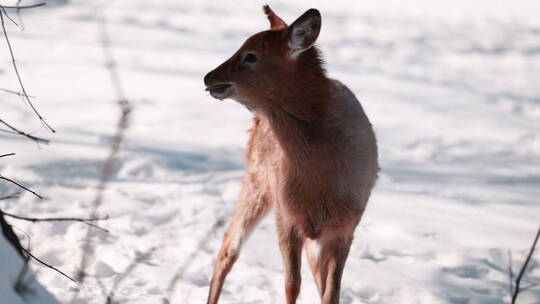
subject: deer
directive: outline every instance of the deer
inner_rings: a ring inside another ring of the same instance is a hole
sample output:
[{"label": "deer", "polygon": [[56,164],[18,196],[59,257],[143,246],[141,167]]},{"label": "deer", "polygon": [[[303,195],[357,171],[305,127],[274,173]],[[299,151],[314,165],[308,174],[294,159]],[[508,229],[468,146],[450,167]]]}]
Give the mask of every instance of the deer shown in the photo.
[{"label": "deer", "polygon": [[232,99],[253,112],[253,122],[246,152],[246,167],[241,189],[231,221],[224,235],[211,278],[207,304],[217,304],[225,280],[238,258],[243,245],[258,224],[270,211],[274,211],[280,250],[284,267],[286,304],[296,303],[301,287],[301,256],[304,249],[323,304],[339,304],[342,275],[353,239],[354,232],[362,217],[379,171],[377,145],[373,127],[356,97],[344,84],[327,76],[321,53],[315,43],[321,28],[321,13],[316,9],[309,9],[289,26],[267,6],[262,9],[270,23],[270,29],[255,34],[247,39],[236,53],[204,77],[205,90],[216,100]]}]

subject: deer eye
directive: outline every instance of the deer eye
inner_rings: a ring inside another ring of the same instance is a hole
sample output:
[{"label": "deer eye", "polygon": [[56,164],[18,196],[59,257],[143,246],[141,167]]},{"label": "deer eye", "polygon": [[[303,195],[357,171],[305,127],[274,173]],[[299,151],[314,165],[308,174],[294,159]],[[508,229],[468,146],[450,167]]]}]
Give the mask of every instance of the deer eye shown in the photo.
[{"label": "deer eye", "polygon": [[247,63],[255,63],[257,60],[257,56],[253,53],[247,53],[244,58],[242,63],[244,64]]}]

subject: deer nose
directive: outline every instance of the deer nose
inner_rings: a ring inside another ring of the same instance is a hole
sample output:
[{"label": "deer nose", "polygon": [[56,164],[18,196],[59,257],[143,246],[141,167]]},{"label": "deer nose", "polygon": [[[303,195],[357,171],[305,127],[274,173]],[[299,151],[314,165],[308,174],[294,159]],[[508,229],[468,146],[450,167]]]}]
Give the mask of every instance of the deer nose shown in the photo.
[{"label": "deer nose", "polygon": [[209,72],[204,78],[204,82],[205,86],[208,86],[212,79],[212,72]]}]

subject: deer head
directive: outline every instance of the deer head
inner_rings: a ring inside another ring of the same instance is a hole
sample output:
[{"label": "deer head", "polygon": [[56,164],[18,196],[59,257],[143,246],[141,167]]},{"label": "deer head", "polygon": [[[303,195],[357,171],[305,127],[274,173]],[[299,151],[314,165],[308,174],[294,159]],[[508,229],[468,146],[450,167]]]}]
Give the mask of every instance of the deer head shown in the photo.
[{"label": "deer head", "polygon": [[254,110],[290,99],[304,90],[308,95],[317,90],[316,85],[322,79],[326,79],[319,53],[314,45],[321,29],[321,16],[318,10],[314,9],[308,10],[289,26],[266,5],[263,10],[270,22],[270,30],[262,31],[248,38],[236,53],[226,61],[205,76],[204,83],[211,96],[221,100],[229,98],[239,102]]}]

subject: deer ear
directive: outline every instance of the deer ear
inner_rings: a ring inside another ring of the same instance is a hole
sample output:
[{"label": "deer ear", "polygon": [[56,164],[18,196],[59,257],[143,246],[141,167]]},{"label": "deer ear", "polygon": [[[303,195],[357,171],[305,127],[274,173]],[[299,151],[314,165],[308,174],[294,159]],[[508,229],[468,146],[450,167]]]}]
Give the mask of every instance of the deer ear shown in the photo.
[{"label": "deer ear", "polygon": [[313,46],[319,34],[321,26],[321,16],[319,11],[315,9],[311,9],[307,11],[289,26],[288,31],[289,56],[294,59],[301,53]]},{"label": "deer ear", "polygon": [[271,30],[279,30],[287,27],[287,25],[280,17],[275,14],[269,6],[270,5],[264,5],[263,7],[263,11],[269,20],[271,26]]}]

